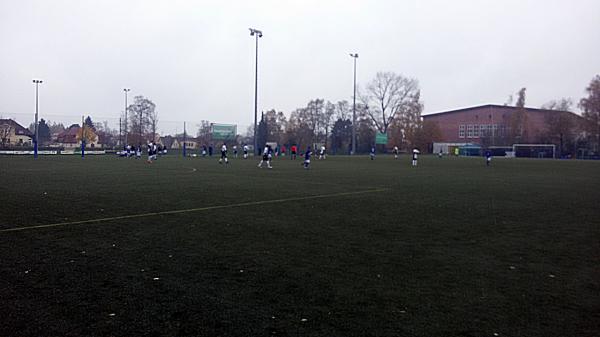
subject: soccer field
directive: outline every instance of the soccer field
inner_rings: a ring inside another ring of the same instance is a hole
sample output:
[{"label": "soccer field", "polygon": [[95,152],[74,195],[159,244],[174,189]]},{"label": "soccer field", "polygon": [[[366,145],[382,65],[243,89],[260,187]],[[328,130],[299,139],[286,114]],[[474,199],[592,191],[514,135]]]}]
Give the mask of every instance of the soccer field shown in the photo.
[{"label": "soccer field", "polygon": [[256,168],[257,160],[232,159],[229,165],[219,165],[216,158],[184,158],[170,154],[149,165],[140,160],[103,156],[73,157],[0,157],[0,336],[134,336],[139,335],[198,336],[599,336],[600,328],[600,162],[509,159],[495,158],[488,168],[483,158],[442,158],[422,156],[417,167],[410,167],[410,157],[335,157],[322,161],[314,159],[310,170],[303,170],[300,160],[276,159],[272,170]]}]

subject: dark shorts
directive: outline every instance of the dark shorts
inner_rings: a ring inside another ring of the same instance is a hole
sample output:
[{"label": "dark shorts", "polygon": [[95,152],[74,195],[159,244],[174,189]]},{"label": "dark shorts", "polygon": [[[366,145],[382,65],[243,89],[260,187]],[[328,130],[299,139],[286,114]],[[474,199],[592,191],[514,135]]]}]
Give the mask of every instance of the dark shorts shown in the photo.
[{"label": "dark shorts", "polygon": [[268,155],[264,154],[262,158],[263,161],[268,161],[269,160]]},{"label": "dark shorts", "polygon": [[227,157],[227,153],[225,151],[221,151],[221,158],[226,158]]}]

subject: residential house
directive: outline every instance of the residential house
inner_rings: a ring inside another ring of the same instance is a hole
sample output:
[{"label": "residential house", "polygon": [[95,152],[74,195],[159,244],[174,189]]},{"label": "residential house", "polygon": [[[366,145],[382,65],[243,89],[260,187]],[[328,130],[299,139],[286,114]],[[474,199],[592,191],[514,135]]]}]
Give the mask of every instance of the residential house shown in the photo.
[{"label": "residential house", "polygon": [[35,136],[32,132],[25,128],[15,121],[11,119],[0,119],[0,146],[4,147],[19,146],[32,146],[33,140]]}]

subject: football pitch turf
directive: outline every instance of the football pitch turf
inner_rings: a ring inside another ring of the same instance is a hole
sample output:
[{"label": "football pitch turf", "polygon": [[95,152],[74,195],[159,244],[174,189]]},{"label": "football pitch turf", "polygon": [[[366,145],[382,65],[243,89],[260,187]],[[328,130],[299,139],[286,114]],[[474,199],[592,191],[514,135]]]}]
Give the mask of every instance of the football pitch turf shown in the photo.
[{"label": "football pitch turf", "polygon": [[71,157],[0,157],[0,336],[129,336],[150,335],[185,336],[600,336],[600,162],[494,158],[491,167],[485,167],[484,159],[422,156],[417,167],[411,167],[409,157],[335,157],[322,161],[314,159],[310,170],[301,169],[301,160],[276,159],[272,169],[257,169],[257,159],[231,159],[231,165],[219,165],[216,158],[191,158],[169,155],[150,165],[141,160],[105,156]]}]

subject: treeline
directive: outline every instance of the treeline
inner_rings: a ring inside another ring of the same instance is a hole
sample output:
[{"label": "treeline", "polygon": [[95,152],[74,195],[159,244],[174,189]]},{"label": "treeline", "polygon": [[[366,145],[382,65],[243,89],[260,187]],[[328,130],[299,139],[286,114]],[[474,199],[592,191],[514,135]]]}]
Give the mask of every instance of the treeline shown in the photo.
[{"label": "treeline", "polygon": [[[440,138],[439,128],[433,124],[423,123],[421,116],[423,109],[418,81],[392,72],[381,72],[363,89],[359,89],[356,99],[356,152],[367,153],[374,144],[377,131],[388,136],[388,143],[377,145],[382,150],[397,146],[403,149],[417,148],[427,149],[430,144]],[[333,153],[350,153],[352,147],[353,103],[345,100],[332,102],[323,98],[316,98],[311,100],[304,106],[291,111],[287,117],[284,112],[273,109],[263,112],[260,117],[260,122],[257,127],[257,139],[260,147],[267,142],[277,142],[278,144],[308,146],[315,144],[324,145]],[[253,126],[247,130],[245,141],[252,144]],[[197,136],[205,135],[201,128]]]}]

